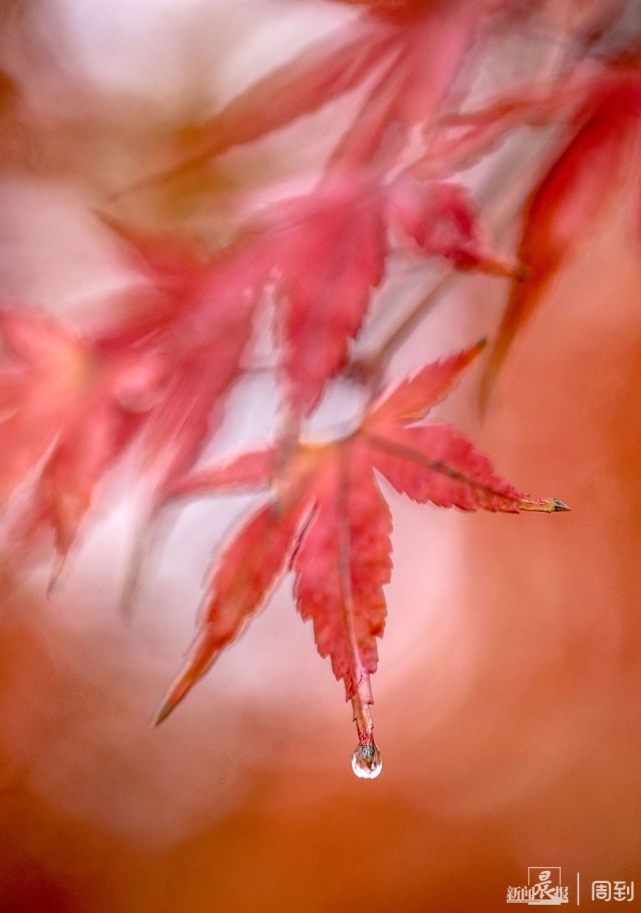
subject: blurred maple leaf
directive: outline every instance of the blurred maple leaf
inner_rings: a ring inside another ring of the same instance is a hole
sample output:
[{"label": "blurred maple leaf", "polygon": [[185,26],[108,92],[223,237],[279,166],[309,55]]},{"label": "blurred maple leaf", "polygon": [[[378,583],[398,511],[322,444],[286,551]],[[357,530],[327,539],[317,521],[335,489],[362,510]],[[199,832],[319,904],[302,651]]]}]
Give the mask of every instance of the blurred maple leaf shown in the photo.
[{"label": "blurred maple leaf", "polygon": [[[531,500],[495,474],[491,462],[462,435],[448,425],[420,423],[433,405],[449,392],[463,369],[483,347],[482,343],[444,361],[431,364],[384,392],[371,404],[359,426],[348,436],[325,443],[299,442],[270,499],[245,522],[223,552],[211,579],[208,598],[199,618],[199,632],[185,664],[157,712],[156,723],[163,721],[262,605],[276,580],[288,564],[296,578],[294,596],[303,619],[313,621],[316,643],[321,656],[330,656],[334,675],[345,683],[347,699],[352,701],[359,740],[353,761],[361,776],[376,775],[381,767],[369,707],[373,700],[369,680],[377,665],[376,637],[383,635],[386,606],[382,587],[391,579],[391,516],[373,473],[378,471],[395,489],[420,503],[509,512],[566,510],[565,504],[555,499]],[[171,496],[203,494],[241,487],[268,486],[274,479],[277,452],[269,446],[183,478],[170,491]]]},{"label": "blurred maple leaf", "polygon": [[133,296],[137,305],[111,329],[99,334],[98,345],[108,353],[124,349],[134,352],[155,351],[165,364],[165,378],[144,426],[143,447],[147,469],[153,469],[156,475],[155,487],[160,498],[166,485],[189,468],[222,419],[225,396],[242,373],[242,360],[251,338],[255,311],[271,267],[263,241],[251,236],[240,240],[218,255],[206,256],[196,244],[171,235],[163,237],[149,236],[108,217],[101,217],[122,245],[127,260],[142,271],[150,282],[150,294]]},{"label": "blurred maple leaf", "polygon": [[[490,251],[481,236],[473,204],[463,188],[451,183],[419,182],[404,175],[385,185],[341,174],[324,181],[319,188],[306,196],[276,204],[266,223],[272,227],[266,240],[266,255],[274,265],[274,282],[279,304],[280,353],[279,366],[284,382],[286,403],[295,415],[307,415],[317,404],[326,382],[345,366],[349,341],[358,334],[370,302],[372,290],[382,282],[390,246],[389,229],[394,229],[402,247],[410,246],[422,255],[447,257],[457,268],[478,270],[500,275],[511,275],[513,264]],[[307,356],[301,362],[301,350]]]},{"label": "blurred maple leaf", "polygon": [[94,487],[120,454],[139,424],[152,392],[160,381],[163,366],[154,358],[120,354],[108,359],[90,342],[61,325],[50,316],[28,311],[5,311],[0,314],[0,328],[9,362],[0,376],[0,400],[2,404],[0,435],[3,457],[0,472],[0,490],[5,498],[22,483],[30,481],[33,487],[29,506],[19,525],[20,538],[31,535],[43,525],[52,528],[60,557],[64,558],[76,534],[79,524],[90,505]]},{"label": "blurred maple leaf", "polygon": [[550,167],[532,192],[524,210],[522,231],[517,255],[523,267],[523,275],[514,281],[507,306],[482,383],[482,404],[486,405],[494,381],[517,333],[534,312],[560,268],[571,253],[587,236],[609,200],[628,180],[637,181],[633,167],[641,138],[641,83],[637,61],[603,74],[599,81],[590,81],[585,88],[585,100],[573,118],[559,150]]},{"label": "blurred maple leaf", "polygon": [[[186,470],[215,426],[214,412],[241,371],[242,357],[251,338],[252,321],[265,286],[273,288],[277,305],[278,368],[282,378],[286,405],[296,417],[308,415],[317,404],[326,384],[346,363],[349,342],[358,335],[371,300],[372,291],[382,283],[391,246],[407,247],[423,255],[448,258],[457,269],[475,269],[498,275],[512,275],[515,264],[493,252],[484,239],[469,192],[454,182],[420,181],[405,173],[386,183],[337,167],[326,174],[322,182],[307,194],[279,201],[253,217],[231,245],[203,263],[178,240],[148,238],[111,219],[104,220],[143,266],[154,286],[164,294],[165,304],[129,318],[107,344],[116,346],[164,333],[175,378],[150,420],[150,453],[176,450],[171,476]],[[223,334],[227,343],[221,351],[219,343]]]},{"label": "blurred maple leaf", "polygon": [[327,381],[345,365],[349,341],[357,335],[374,289],[382,280],[389,251],[388,226],[393,226],[422,253],[448,257],[456,265],[509,273],[504,261],[487,253],[477,234],[474,209],[461,188],[400,177],[388,185],[333,181],[302,197],[275,204],[230,247],[207,259],[195,247],[175,238],[150,238],[110,219],[103,220],[122,243],[128,257],[150,280],[150,291],[138,295],[126,315],[90,338],[74,333],[50,317],[25,311],[3,312],[0,329],[11,364],[2,377],[4,456],[0,486],[6,497],[45,457],[21,526],[21,539],[44,527],[53,527],[59,557],[64,558],[92,501],[93,490],[136,434],[141,434],[147,470],[153,470],[156,505],[171,482],[190,468],[221,420],[226,395],[243,371],[243,359],[252,336],[255,313],[266,284],[272,282],[279,305],[279,368],[283,378],[286,403],[295,415],[307,415],[316,405]]},{"label": "blurred maple leaf", "polygon": [[319,109],[372,79],[357,117],[346,130],[342,141],[332,155],[332,160],[351,167],[362,162],[373,163],[384,139],[395,133],[394,141],[385,148],[385,158],[399,152],[414,127],[430,128],[444,100],[449,97],[467,54],[480,33],[490,28],[491,14],[500,5],[495,0],[443,2],[400,2],[367,3],[372,8],[341,33],[312,42],[303,52],[260,78],[207,121],[189,130],[189,151],[163,171],[127,188],[124,193],[171,179],[179,179],[235,146],[251,143]]}]

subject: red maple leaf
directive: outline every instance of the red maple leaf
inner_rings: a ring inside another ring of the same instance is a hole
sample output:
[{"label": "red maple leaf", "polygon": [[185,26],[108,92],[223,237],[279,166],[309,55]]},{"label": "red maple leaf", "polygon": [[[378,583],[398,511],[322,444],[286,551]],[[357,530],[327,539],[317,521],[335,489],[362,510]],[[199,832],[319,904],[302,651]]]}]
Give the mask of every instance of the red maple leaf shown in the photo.
[{"label": "red maple leaf", "polygon": [[361,328],[374,289],[382,282],[390,249],[390,229],[403,247],[409,247],[424,255],[445,257],[460,269],[476,269],[504,276],[514,271],[511,262],[492,253],[482,237],[471,198],[462,186],[453,183],[419,182],[404,174],[389,183],[366,181],[357,174],[340,172],[327,178],[311,194],[277,203],[263,219],[265,258],[273,264],[272,274],[278,298],[279,366],[283,379],[287,406],[296,416],[307,415],[318,402],[327,381],[346,365],[349,343]]},{"label": "red maple leaf", "polygon": [[90,338],[70,331],[50,317],[17,311],[4,313],[1,327],[12,362],[0,380],[5,416],[0,433],[5,440],[0,492],[6,496],[43,460],[20,532],[30,535],[43,527],[53,527],[58,553],[65,556],[91,503],[95,488],[135,436],[141,434],[146,467],[154,472],[153,511],[167,487],[191,467],[222,417],[226,395],[241,374],[257,307],[267,281],[274,283],[279,299],[279,361],[288,406],[297,416],[307,415],[316,404],[328,379],[345,366],[349,342],[359,331],[374,287],[382,280],[389,251],[388,226],[392,226],[425,253],[448,257],[457,265],[501,271],[501,262],[486,255],[477,237],[475,214],[464,192],[454,185],[423,184],[402,176],[389,184],[336,181],[324,183],[309,195],[279,203],[233,245],[208,260],[177,239],[151,239],[111,220],[108,226],[126,246],[127,255],[149,276],[150,290],[134,295],[129,312]]},{"label": "red maple leaf", "polygon": [[138,427],[162,376],[162,364],[152,356],[113,354],[107,357],[89,340],[61,325],[49,315],[24,310],[1,312],[0,327],[8,363],[0,377],[0,398],[3,414],[0,423],[0,440],[3,456],[0,478],[0,495],[5,499],[23,482],[30,482],[31,491],[27,507],[19,523],[20,540],[45,526],[53,530],[59,556],[64,558],[91,503],[94,488],[114,462]]},{"label": "red maple leaf", "polygon": [[262,290],[269,284],[275,292],[277,307],[276,334],[279,367],[287,408],[297,417],[305,416],[317,405],[327,382],[346,365],[350,341],[359,333],[374,290],[384,278],[393,232],[396,243],[425,255],[448,258],[455,267],[505,275],[513,273],[512,263],[493,253],[483,239],[470,195],[460,184],[417,180],[404,173],[390,181],[377,180],[362,169],[347,171],[336,164],[313,190],[303,195],[281,200],[254,216],[233,244],[202,263],[178,241],[174,252],[170,243],[141,236],[111,220],[107,221],[143,265],[161,297],[136,316],[132,314],[102,344],[108,346],[152,344],[165,353],[171,378],[162,401],[149,420],[149,453],[175,454],[168,476],[178,477],[196,457],[208,433],[214,430],[226,393],[238,377]]},{"label": "red maple leaf", "polygon": [[144,425],[143,445],[146,467],[155,471],[157,497],[162,498],[165,486],[189,469],[222,419],[226,395],[242,373],[244,356],[252,335],[255,311],[273,264],[263,238],[244,237],[212,257],[206,257],[193,245],[173,236],[150,237],[111,219],[104,220],[124,246],[128,259],[143,270],[150,282],[150,294],[134,294],[130,311],[110,329],[98,335],[97,346],[109,353],[125,350],[136,353],[153,351],[164,362],[165,379]]},{"label": "red maple leaf", "polygon": [[549,169],[533,191],[525,207],[518,256],[524,271],[523,276],[513,283],[508,303],[483,381],[482,400],[486,404],[494,380],[507,355],[515,336],[539,305],[554,278],[570,253],[585,239],[607,202],[628,176],[632,176],[631,165],[637,153],[641,129],[641,85],[637,63],[635,67],[626,66],[603,75],[600,82],[591,84],[587,98],[572,120],[569,130]]},{"label": "red maple leaf", "polygon": [[92,335],[76,333],[50,316],[26,310],[1,312],[0,327],[8,362],[0,375],[2,465],[0,469],[0,495],[4,500],[26,479],[32,484],[16,524],[14,542],[30,541],[42,528],[52,528],[60,563],[67,554],[93,498],[95,488],[141,431],[146,470],[153,470],[153,510],[168,483],[189,469],[221,417],[224,397],[241,372],[241,360],[251,334],[253,316],[267,266],[249,245],[226,255],[224,262],[202,262],[186,244],[148,239],[112,222],[110,226],[126,242],[128,253],[142,263],[151,280],[149,291],[135,295],[128,314]]},{"label": "red maple leaf", "polygon": [[[264,602],[279,575],[289,566],[295,576],[294,594],[301,617],[312,621],[319,654],[330,658],[335,676],[344,682],[347,698],[352,701],[359,742],[352,762],[360,776],[375,776],[380,769],[380,754],[375,744],[370,709],[373,700],[369,680],[377,665],[376,638],[383,635],[386,611],[383,588],[391,576],[391,516],[374,474],[378,471],[396,490],[421,503],[515,513],[522,510],[553,511],[568,509],[556,499],[531,500],[495,474],[491,462],[468,440],[449,425],[421,423],[431,407],[449,392],[463,369],[482,348],[482,343],[447,360],[433,363],[386,391],[371,403],[358,427],[350,435],[327,442],[300,442],[289,460],[288,471],[266,502],[253,513],[224,549],[213,572],[206,601],[199,619],[199,631],[184,666],[154,717],[161,723],[212,664],[220,652],[238,636]],[[170,492],[174,496],[215,492],[242,487],[269,487],[275,473],[276,450],[271,445],[181,479]]]},{"label": "red maple leaf", "polygon": [[189,143],[197,149],[158,175],[148,178],[129,190],[188,174],[235,146],[250,143],[317,110],[371,80],[359,113],[330,160],[350,166],[371,161],[386,137],[395,132],[395,138],[386,151],[387,158],[396,154],[414,127],[431,128],[445,99],[450,95],[463,61],[480,34],[489,29],[493,13],[500,12],[498,0],[458,0],[446,3],[415,0],[382,0],[366,4],[372,9],[340,32],[307,45],[304,51],[257,80],[209,120],[189,132]]},{"label": "red maple leaf", "polygon": [[145,427],[145,449],[152,464],[160,468],[160,491],[175,478],[189,469],[222,419],[225,397],[242,373],[244,355],[251,340],[256,307],[261,295],[267,266],[260,251],[249,249],[233,253],[230,257],[215,263],[204,272],[200,283],[190,298],[190,309],[167,337],[165,353],[168,363],[169,377],[158,402],[150,415]]},{"label": "red maple leaf", "polygon": [[327,381],[345,365],[349,341],[355,337],[362,324],[374,288],[380,284],[384,275],[387,250],[386,229],[381,198],[376,188],[354,180],[324,185],[308,195],[279,203],[267,219],[265,241],[273,267],[273,275],[279,303],[278,311],[279,367],[284,381],[286,404],[295,415],[306,415],[317,403]]}]

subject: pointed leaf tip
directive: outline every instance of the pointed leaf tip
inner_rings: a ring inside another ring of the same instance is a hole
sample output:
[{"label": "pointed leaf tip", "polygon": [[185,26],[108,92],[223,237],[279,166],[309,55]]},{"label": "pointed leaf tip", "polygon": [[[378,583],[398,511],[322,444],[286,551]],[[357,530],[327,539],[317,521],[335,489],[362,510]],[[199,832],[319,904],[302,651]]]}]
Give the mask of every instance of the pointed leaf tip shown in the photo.
[{"label": "pointed leaf tip", "polygon": [[473,362],[487,345],[487,338],[483,337],[467,349],[462,350],[447,358],[429,363],[415,373],[389,386],[371,405],[365,421],[369,427],[388,422],[404,423],[420,420],[426,416],[433,406],[450,393],[467,367]]},{"label": "pointed leaf tip", "polygon": [[558,498],[552,498],[536,499],[522,498],[519,504],[520,510],[540,512],[553,512],[570,511],[570,507]]},{"label": "pointed leaf tip", "polygon": [[158,726],[167,719],[173,708],[164,701],[155,710],[149,722],[151,726]]},{"label": "pointed leaf tip", "polygon": [[169,698],[165,698],[158,706],[151,718],[150,723],[153,727],[157,727],[163,723],[176,707],[176,702],[175,702]]},{"label": "pointed leaf tip", "polygon": [[48,599],[52,599],[59,586],[65,570],[68,555],[67,551],[59,551],[54,562],[46,589],[46,595]]},{"label": "pointed leaf tip", "polygon": [[180,673],[163,698],[152,717],[151,724],[156,727],[166,720],[168,716],[172,713],[185,697],[199,678],[201,673],[197,675],[188,663],[186,670]]},{"label": "pointed leaf tip", "polygon": [[[195,657],[189,658],[175,680],[170,686],[151,719],[151,726],[160,726],[184,699],[194,686],[200,679],[205,671],[203,667],[202,658],[196,653]],[[204,645],[197,641],[196,648],[202,650]],[[214,659],[207,654],[208,665]],[[198,664],[197,659],[202,661]]]}]

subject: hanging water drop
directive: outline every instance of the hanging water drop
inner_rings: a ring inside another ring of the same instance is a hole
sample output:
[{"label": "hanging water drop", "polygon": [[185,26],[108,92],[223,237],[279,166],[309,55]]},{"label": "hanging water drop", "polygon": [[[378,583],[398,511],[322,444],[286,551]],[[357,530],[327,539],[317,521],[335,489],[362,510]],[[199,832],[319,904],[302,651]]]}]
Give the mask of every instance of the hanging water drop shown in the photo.
[{"label": "hanging water drop", "polygon": [[378,777],[382,770],[383,765],[381,753],[378,747],[373,741],[365,742],[360,741],[352,756],[351,762],[353,771],[356,776],[360,778],[371,779]]}]

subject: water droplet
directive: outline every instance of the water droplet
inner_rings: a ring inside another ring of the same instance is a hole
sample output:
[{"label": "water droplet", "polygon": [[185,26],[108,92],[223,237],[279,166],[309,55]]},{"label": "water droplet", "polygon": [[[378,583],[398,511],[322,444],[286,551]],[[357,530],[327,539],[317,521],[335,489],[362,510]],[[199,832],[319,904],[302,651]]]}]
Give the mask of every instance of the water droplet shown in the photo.
[{"label": "water droplet", "polygon": [[381,753],[377,745],[373,742],[359,742],[352,756],[352,769],[355,775],[360,778],[371,779],[378,777],[382,770],[383,765]]}]

